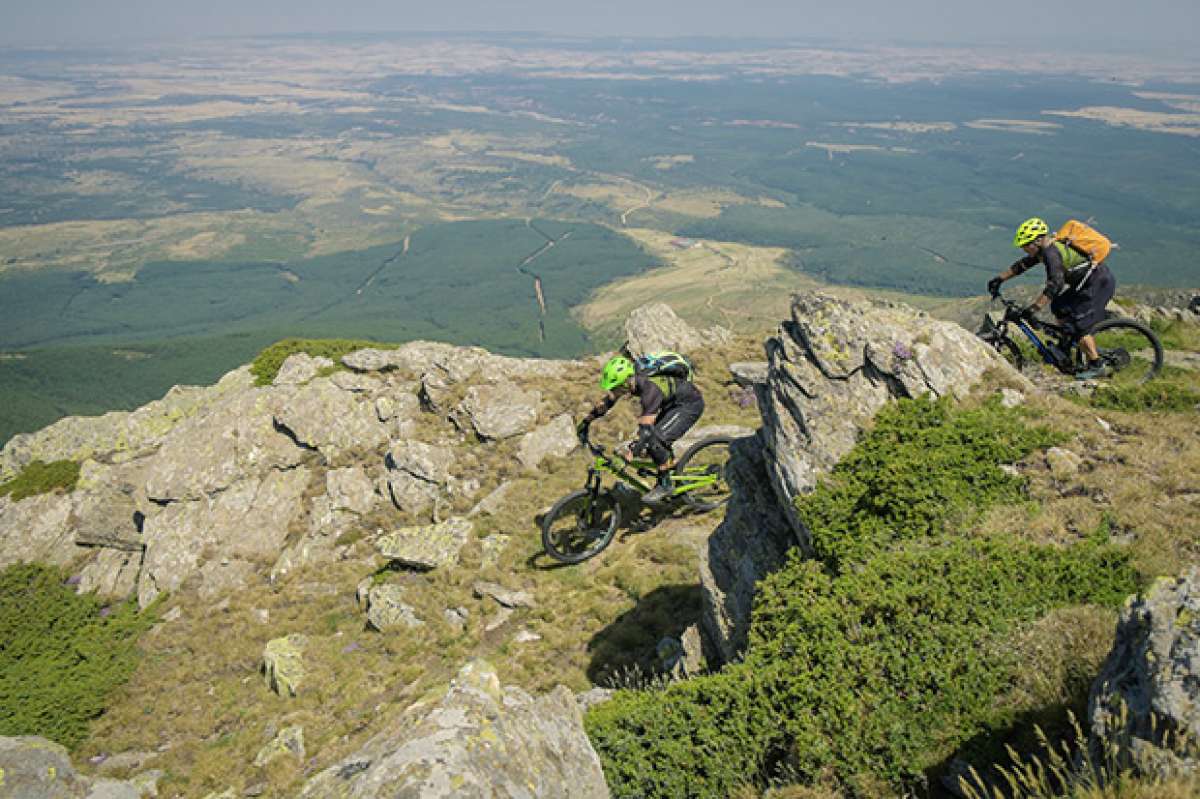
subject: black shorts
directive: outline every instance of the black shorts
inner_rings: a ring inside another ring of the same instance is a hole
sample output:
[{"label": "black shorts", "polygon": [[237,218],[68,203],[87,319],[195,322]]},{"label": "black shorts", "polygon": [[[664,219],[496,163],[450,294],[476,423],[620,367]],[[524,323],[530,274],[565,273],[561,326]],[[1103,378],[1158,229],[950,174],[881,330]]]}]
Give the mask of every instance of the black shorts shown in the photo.
[{"label": "black shorts", "polygon": [[1073,338],[1081,337],[1106,317],[1106,307],[1115,294],[1115,279],[1106,264],[1101,264],[1094,269],[1084,285],[1078,289],[1068,288],[1051,301],[1051,312],[1064,326]]},{"label": "black shorts", "polygon": [[702,397],[692,401],[671,405],[660,414],[656,421],[654,428],[659,440],[669,447],[673,444],[695,425],[704,411],[704,403]]}]

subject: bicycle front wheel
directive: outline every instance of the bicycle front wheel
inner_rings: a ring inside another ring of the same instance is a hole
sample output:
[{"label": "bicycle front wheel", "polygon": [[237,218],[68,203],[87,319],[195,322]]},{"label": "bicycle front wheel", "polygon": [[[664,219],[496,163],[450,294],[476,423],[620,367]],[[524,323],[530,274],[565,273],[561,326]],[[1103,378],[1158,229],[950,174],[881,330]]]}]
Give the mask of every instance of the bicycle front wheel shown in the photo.
[{"label": "bicycle front wheel", "polygon": [[619,503],[610,491],[601,491],[593,495],[589,490],[577,490],[559,500],[546,514],[542,521],[542,539],[544,550],[554,559],[567,564],[578,563],[596,555],[609,545],[620,523],[621,511]]},{"label": "bicycle front wheel", "polygon": [[1148,381],[1158,375],[1162,368],[1164,358],[1162,345],[1155,333],[1145,324],[1129,319],[1110,319],[1100,323],[1089,332],[1095,341],[1101,360],[1120,383],[1140,383]]},{"label": "bicycle front wheel", "polygon": [[711,437],[703,440],[690,447],[679,460],[674,470],[674,482],[677,488],[684,488],[680,496],[687,505],[698,511],[710,511],[726,503],[732,492],[728,479],[728,466],[730,458],[730,445],[733,439],[729,437]]}]

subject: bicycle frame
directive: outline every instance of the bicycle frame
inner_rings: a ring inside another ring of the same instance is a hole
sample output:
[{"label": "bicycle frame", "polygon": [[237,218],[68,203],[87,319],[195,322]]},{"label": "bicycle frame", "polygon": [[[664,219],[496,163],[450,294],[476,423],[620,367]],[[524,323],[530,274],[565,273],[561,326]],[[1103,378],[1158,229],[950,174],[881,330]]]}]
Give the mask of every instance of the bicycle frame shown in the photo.
[{"label": "bicycle frame", "polygon": [[[587,440],[585,444],[594,456],[585,487],[593,497],[600,487],[601,473],[607,473],[644,493],[650,490],[651,486],[639,478],[652,474],[656,467],[653,461],[628,460],[615,453],[609,455],[604,448]],[[673,486],[672,496],[677,496],[716,483],[717,477],[710,474],[690,474],[672,471],[669,477]],[[630,473],[629,467],[635,468],[637,474]]]},{"label": "bicycle frame", "polygon": [[[1007,312],[1005,318],[998,329],[999,334],[1012,340],[1007,331],[1007,324],[1015,325],[1033,345],[1044,362],[1061,371],[1069,371],[1072,365],[1071,350],[1077,343],[1066,335],[1066,331],[1055,325],[1035,319],[1029,320],[1019,317],[1009,319]],[[1038,330],[1057,337],[1061,345],[1057,353],[1037,334]],[[1000,299],[1008,312],[1013,312],[1019,309],[1017,304],[997,294],[994,298]]]}]

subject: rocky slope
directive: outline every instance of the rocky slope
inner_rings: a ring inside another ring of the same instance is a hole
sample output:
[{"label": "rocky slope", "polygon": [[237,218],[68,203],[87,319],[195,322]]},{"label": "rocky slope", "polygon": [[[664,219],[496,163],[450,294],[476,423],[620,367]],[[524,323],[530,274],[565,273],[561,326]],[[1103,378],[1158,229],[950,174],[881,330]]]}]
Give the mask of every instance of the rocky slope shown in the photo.
[{"label": "rocky slope", "polygon": [[[82,461],[82,477],[73,493],[0,500],[0,566],[26,561],[63,564],[78,575],[79,589],[149,604],[166,597],[172,610],[147,645],[195,651],[170,631],[201,619],[237,607],[241,597],[273,593],[284,614],[305,603],[331,609],[330,591],[361,609],[360,623],[381,641],[379,664],[409,667],[396,653],[406,639],[465,655],[445,677],[418,675],[409,686],[377,687],[368,697],[329,697],[323,708],[341,724],[328,736],[312,727],[324,706],[312,687],[341,673],[313,650],[353,655],[362,646],[308,624],[277,631],[250,668],[264,667],[267,680],[247,685],[245,648],[204,654],[240,693],[276,691],[279,702],[310,703],[303,712],[274,705],[252,759],[169,795],[210,795],[397,796],[403,795],[602,796],[608,794],[570,691],[558,688],[535,699],[476,656],[499,657],[557,633],[577,650],[629,646],[632,628],[672,629],[658,644],[657,667],[681,675],[729,660],[743,647],[756,581],[780,565],[790,549],[807,547],[807,534],[791,504],[837,462],[884,403],[900,397],[962,395],[990,374],[1027,392],[1033,389],[966,330],[895,304],[847,301],[816,293],[796,296],[791,315],[766,342],[763,361],[719,330],[698,333],[661,305],[637,310],[626,331],[634,349],[670,346],[723,364],[703,371],[710,421],[737,435],[730,475],[736,492],[725,514],[657,521],[656,532],[571,571],[538,571],[531,518],[581,476],[582,468],[558,471],[577,448],[572,421],[588,405],[600,361],[548,361],[499,357],[485,351],[426,342],[353,352],[338,362],[294,354],[269,386],[256,386],[248,368],[236,370],[209,388],[180,388],[135,412],[68,420],[11,441],[0,453],[0,482],[36,459]],[[74,775],[62,752],[30,739],[0,739],[0,797],[13,794],[14,774],[44,781],[46,796],[153,796],[140,763],[156,761],[151,752],[127,770],[145,778],[117,784]],[[567,606],[598,591],[623,592],[628,617],[612,618],[608,609]],[[1127,642],[1129,653],[1105,671],[1130,684],[1128,661],[1144,655]],[[206,731],[206,742],[253,722],[225,719]],[[275,626],[266,597],[251,609],[259,626]],[[675,557],[700,589],[673,587]],[[1191,637],[1182,639],[1173,662],[1200,659]],[[435,593],[472,599],[431,606]],[[521,516],[519,529],[491,520]],[[666,622],[648,615],[658,602]]]}]

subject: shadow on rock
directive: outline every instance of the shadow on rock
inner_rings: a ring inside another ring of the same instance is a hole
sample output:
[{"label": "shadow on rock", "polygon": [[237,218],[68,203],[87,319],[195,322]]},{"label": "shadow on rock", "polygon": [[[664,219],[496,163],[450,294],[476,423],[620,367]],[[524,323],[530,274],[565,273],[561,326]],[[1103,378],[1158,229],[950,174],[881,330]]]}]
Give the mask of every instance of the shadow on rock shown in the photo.
[{"label": "shadow on rock", "polygon": [[587,645],[592,657],[586,673],[595,685],[624,687],[625,682],[643,677],[649,679],[661,672],[657,650],[659,642],[666,638],[680,639],[686,627],[699,622],[702,608],[702,592],[699,584],[662,586],[643,596],[633,608],[620,616],[591,639]]}]

